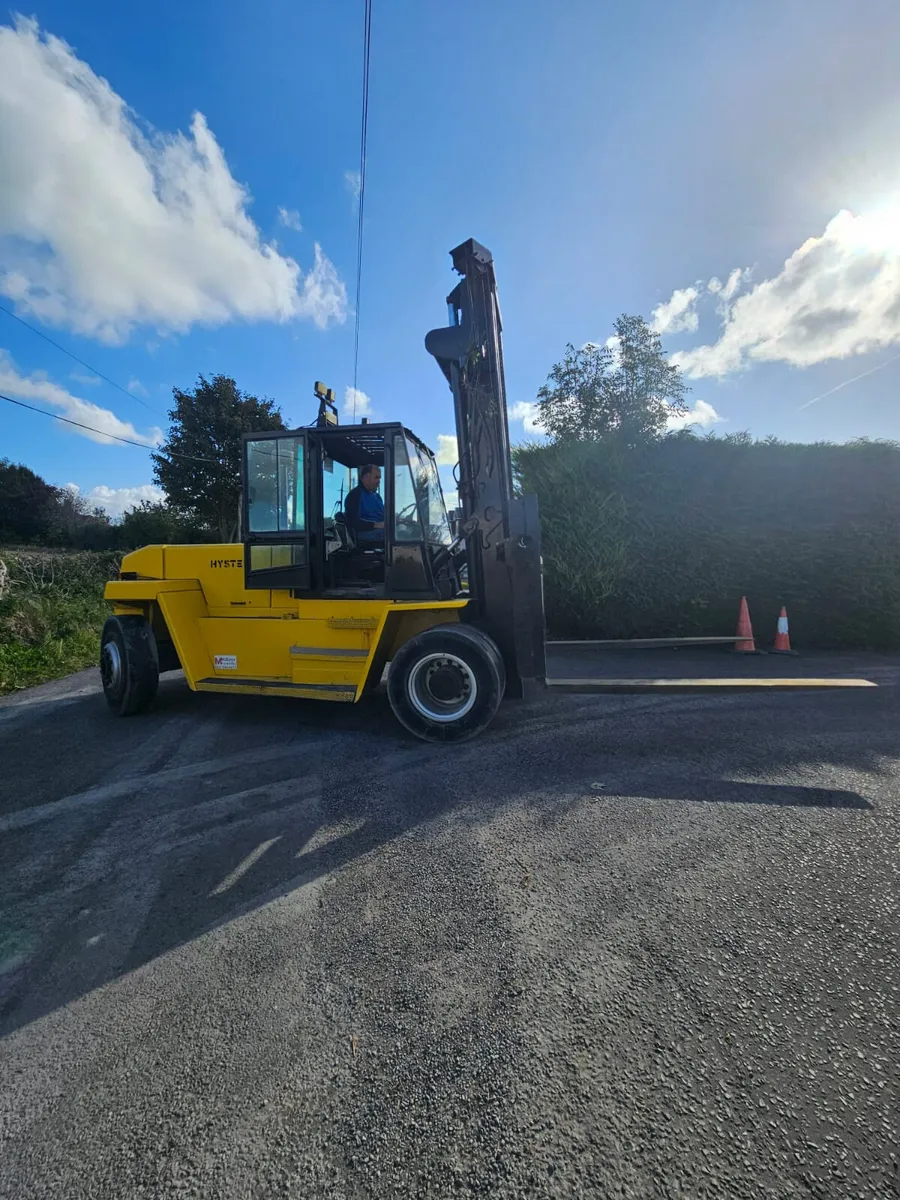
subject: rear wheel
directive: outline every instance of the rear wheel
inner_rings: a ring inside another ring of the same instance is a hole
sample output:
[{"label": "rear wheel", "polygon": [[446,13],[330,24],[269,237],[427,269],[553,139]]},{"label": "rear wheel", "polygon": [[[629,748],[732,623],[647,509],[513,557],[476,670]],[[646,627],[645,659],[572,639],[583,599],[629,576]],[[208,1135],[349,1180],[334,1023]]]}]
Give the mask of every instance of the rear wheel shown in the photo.
[{"label": "rear wheel", "polygon": [[128,716],[142,711],[150,705],[157,691],[159,675],[159,662],[156,641],[150,624],[141,616],[113,616],[106,621],[101,638],[100,665],[104,695],[110,708],[119,716]]},{"label": "rear wheel", "polygon": [[499,651],[488,636],[469,626],[446,625],[430,628],[404,644],[396,654],[389,670],[387,688],[392,709],[400,722],[417,737],[430,741],[461,741],[479,734],[494,717],[505,690],[505,673]]}]

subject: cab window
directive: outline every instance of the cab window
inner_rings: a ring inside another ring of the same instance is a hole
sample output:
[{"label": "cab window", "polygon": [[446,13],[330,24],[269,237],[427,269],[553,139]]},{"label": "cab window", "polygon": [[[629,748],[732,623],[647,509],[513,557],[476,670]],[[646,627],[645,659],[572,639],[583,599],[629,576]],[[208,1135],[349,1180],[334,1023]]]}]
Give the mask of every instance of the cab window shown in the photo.
[{"label": "cab window", "polygon": [[408,455],[413,477],[414,487],[420,511],[425,527],[425,537],[428,542],[435,545],[448,545],[453,539],[436,465],[433,458],[423,449],[407,438]]},{"label": "cab window", "polygon": [[323,457],[322,478],[323,502],[323,517],[326,523],[332,522],[337,517],[342,517],[346,498],[352,486],[350,468],[326,456]]},{"label": "cab window", "polygon": [[305,531],[305,502],[304,441],[300,438],[285,437],[249,441],[247,448],[248,521],[250,533],[282,532],[287,533],[301,533]]},{"label": "cab window", "polygon": [[414,482],[406,441],[402,436],[398,435],[394,437],[394,537],[396,542],[422,542],[423,536],[420,515],[419,497]]}]

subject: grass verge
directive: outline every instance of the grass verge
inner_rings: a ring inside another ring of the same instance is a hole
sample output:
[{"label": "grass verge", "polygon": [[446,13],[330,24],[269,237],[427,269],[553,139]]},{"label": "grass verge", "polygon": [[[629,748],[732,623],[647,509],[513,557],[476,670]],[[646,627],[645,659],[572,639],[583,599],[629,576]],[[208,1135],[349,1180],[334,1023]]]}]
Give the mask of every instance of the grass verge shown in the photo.
[{"label": "grass verge", "polygon": [[104,583],[118,572],[117,555],[106,553],[66,553],[0,550],[0,695],[54,679],[97,663],[100,630],[110,610],[103,599]]}]

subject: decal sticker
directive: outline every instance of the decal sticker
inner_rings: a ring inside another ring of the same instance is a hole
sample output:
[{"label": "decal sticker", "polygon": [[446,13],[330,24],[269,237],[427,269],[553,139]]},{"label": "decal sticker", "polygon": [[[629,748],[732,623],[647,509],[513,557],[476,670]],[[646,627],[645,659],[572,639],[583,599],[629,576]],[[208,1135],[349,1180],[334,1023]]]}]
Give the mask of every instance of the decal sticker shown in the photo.
[{"label": "decal sticker", "polygon": [[234,655],[214,655],[214,666],[216,670],[237,670],[237,657]]}]

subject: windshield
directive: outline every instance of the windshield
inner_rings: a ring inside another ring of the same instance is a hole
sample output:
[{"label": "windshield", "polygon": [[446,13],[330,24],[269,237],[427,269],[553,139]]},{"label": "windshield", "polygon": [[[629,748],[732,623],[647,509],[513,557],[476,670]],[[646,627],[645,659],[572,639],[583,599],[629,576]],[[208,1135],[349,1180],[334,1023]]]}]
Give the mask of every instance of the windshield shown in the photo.
[{"label": "windshield", "polygon": [[419,510],[425,530],[425,540],[434,545],[448,545],[453,540],[439,477],[434,459],[408,437],[406,443]]},{"label": "windshield", "polygon": [[423,537],[422,526],[420,520],[420,502],[413,480],[418,460],[408,461],[407,444],[403,436],[397,435],[394,439],[394,484],[393,488],[394,508],[394,537],[397,542],[421,542]]}]

